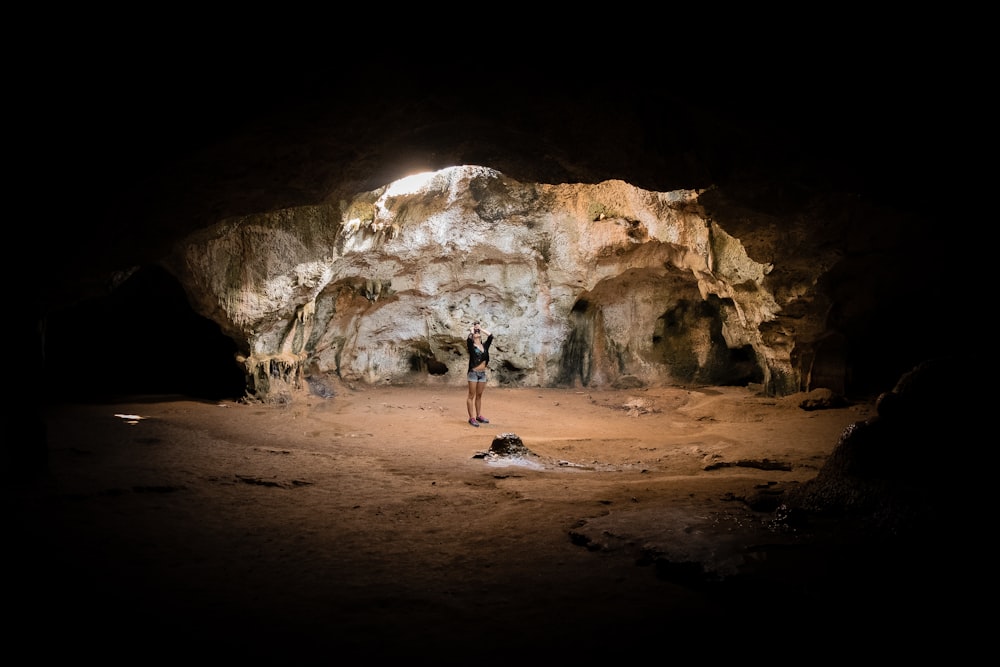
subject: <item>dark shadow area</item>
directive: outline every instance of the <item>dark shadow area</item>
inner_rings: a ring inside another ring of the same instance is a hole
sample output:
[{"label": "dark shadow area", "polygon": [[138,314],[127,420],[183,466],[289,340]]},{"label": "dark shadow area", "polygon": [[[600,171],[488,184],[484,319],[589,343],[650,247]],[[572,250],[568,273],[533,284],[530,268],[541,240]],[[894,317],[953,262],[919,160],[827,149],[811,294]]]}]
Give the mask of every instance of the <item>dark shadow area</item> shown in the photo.
[{"label": "dark shadow area", "polygon": [[193,311],[181,286],[168,272],[156,265],[141,268],[105,297],[81,301],[50,315],[47,320],[45,339],[45,392],[50,401],[98,401],[122,395],[179,394],[206,400],[237,399],[244,395],[246,385],[243,370],[235,359],[237,348],[232,340],[221,333],[218,325]]}]

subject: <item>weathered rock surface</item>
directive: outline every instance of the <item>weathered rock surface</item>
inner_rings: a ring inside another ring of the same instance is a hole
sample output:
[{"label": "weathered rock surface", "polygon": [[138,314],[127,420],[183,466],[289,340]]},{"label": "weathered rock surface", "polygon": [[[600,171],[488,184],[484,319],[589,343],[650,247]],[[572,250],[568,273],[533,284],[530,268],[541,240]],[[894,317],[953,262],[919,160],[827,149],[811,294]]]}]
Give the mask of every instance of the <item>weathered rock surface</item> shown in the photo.
[{"label": "weathered rock surface", "polygon": [[[136,106],[137,95],[148,94],[150,112],[161,110],[160,86],[127,91],[129,117],[110,112],[122,104],[109,90],[74,127],[88,127],[38,153],[44,184],[61,184],[45,218],[60,222],[58,235],[46,223],[20,225],[21,247],[38,249],[31,278],[14,309],[23,318],[23,378],[36,374],[44,348],[49,384],[87,386],[98,374],[66,382],[82,366],[110,375],[115,363],[161,375],[163,366],[185,369],[188,378],[212,375],[201,353],[211,347],[160,320],[147,323],[109,313],[108,299],[152,267],[169,267],[197,312],[219,327],[235,348],[252,396],[281,401],[300,389],[331,395],[337,382],[449,382],[461,364],[461,338],[467,314],[490,320],[498,336],[492,381],[511,384],[758,383],[774,395],[823,387],[842,394],[875,394],[916,362],[949,351],[955,329],[927,309],[960,289],[958,242],[948,238],[959,162],[941,157],[954,143],[952,124],[940,143],[928,124],[919,143],[901,126],[877,122],[893,104],[914,113],[899,91],[859,108],[818,77],[815,90],[776,81],[763,90],[758,80],[660,86],[657,78],[593,96],[591,73],[541,80],[492,73],[473,84],[418,68],[387,83],[383,68],[334,66],[335,75],[315,76],[302,65],[276,69],[272,66],[191,83],[188,99],[179,90],[170,124]],[[399,192],[401,177],[444,169],[429,190]],[[120,361],[122,341],[145,341],[145,348]],[[131,301],[158,300],[159,294],[129,293]],[[473,172],[455,171],[456,165],[481,165]],[[262,82],[273,75],[278,96]]]},{"label": "weathered rock surface", "polygon": [[649,192],[620,181],[585,184],[521,183],[485,166],[452,168],[398,181],[354,198],[227,219],[185,238],[165,263],[184,286],[195,308],[239,343],[251,393],[266,401],[312,386],[328,386],[324,378],[367,383],[454,382],[467,365],[464,337],[472,320],[482,321],[495,335],[492,381],[515,386],[650,384],[762,384],[766,393],[783,395],[820,386],[845,391],[846,349],[826,319],[838,296],[819,288],[832,272],[844,269],[843,254],[852,241],[852,230],[827,218],[823,235],[793,234],[786,226],[737,227],[757,256],[701,203],[704,197],[717,206],[720,196],[700,191]]}]

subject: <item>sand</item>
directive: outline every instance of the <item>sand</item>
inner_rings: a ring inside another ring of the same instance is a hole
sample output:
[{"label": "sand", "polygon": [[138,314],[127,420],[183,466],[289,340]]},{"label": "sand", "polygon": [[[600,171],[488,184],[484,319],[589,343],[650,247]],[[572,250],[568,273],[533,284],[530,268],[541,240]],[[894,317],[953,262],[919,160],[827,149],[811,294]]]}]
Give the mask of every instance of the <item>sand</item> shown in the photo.
[{"label": "sand", "polygon": [[[134,397],[108,403],[52,405],[48,412],[48,469],[41,478],[18,483],[13,494],[19,594],[12,601],[27,624],[45,627],[53,650],[71,648],[74,656],[109,659],[219,657],[261,659],[424,657],[435,662],[492,664],[551,654],[573,662],[643,656],[651,642],[664,650],[709,642],[788,634],[829,633],[817,620],[838,604],[835,558],[811,559],[809,568],[775,561],[776,544],[803,549],[798,536],[774,529],[773,510],[754,511],[747,503],[814,478],[847,426],[871,417],[875,407],[866,401],[822,410],[803,410],[804,394],[771,399],[744,387],[658,388],[604,390],[488,387],[482,409],[491,422],[475,429],[466,422],[464,386],[341,387],[330,399],[304,395],[284,405],[196,400],[180,396]],[[496,456],[490,450],[495,439],[522,444],[519,456]],[[768,585],[745,587],[732,583],[751,570],[768,576]]]}]

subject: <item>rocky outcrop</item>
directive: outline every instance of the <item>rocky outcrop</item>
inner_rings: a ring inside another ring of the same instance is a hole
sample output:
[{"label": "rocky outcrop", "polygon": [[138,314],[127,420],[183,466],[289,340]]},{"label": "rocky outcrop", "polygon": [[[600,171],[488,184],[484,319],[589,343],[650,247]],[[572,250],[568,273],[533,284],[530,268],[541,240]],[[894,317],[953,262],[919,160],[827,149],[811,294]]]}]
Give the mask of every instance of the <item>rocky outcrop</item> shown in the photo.
[{"label": "rocky outcrop", "polygon": [[[874,394],[922,359],[951,351],[958,329],[936,312],[963,288],[962,252],[947,251],[956,216],[956,161],[938,158],[932,142],[861,116],[831,115],[830,85],[816,78],[821,103],[803,106],[804,81],[764,91],[755,77],[750,87],[642,84],[611,93],[594,90],[591,72],[548,78],[491,75],[468,88],[433,68],[386,80],[383,67],[369,66],[347,78],[341,62],[332,76],[302,76],[299,87],[288,84],[302,64],[280,69],[280,96],[264,90],[256,66],[242,88],[224,90],[215,76],[188,99],[189,121],[163,124],[158,83],[146,115],[135,106],[136,89],[127,90],[128,123],[116,113],[127,101],[102,98],[86,121],[61,128],[89,127],[43,163],[59,168],[36,182],[60,185],[42,224],[19,224],[18,247],[32,249],[31,277],[13,307],[38,354],[21,355],[18,378],[45,370],[45,387],[104,385],[127,391],[111,371],[115,365],[149,369],[142,390],[155,391],[166,364],[201,379],[215,372],[188,349],[215,349],[157,321],[124,329],[107,313],[109,298],[149,268],[168,267],[197,311],[222,328],[227,372],[235,344],[250,394],[266,400],[306,388],[328,396],[334,382],[452,382],[461,366],[466,315],[488,319],[498,335],[492,381],[510,384],[758,383],[773,395],[824,387],[841,394]],[[404,192],[400,178],[415,172],[440,173],[430,190]],[[862,107],[884,111],[891,102],[907,115],[927,107],[901,103],[895,88],[891,97]],[[75,374],[99,358],[101,371],[79,382]],[[480,176],[458,175],[456,165],[482,165]],[[141,353],[122,351],[121,340],[136,341]]]},{"label": "rocky outcrop", "polygon": [[716,190],[651,192],[618,180],[589,184],[525,184],[487,167],[465,166],[429,173],[336,201],[227,219],[186,237],[164,262],[184,286],[195,308],[239,344],[251,395],[269,401],[309,388],[320,391],[334,381],[369,383],[454,383],[467,365],[464,337],[471,322],[479,319],[496,335],[490,381],[508,385],[611,386],[623,378],[648,384],[762,384],[766,393],[782,395],[823,386],[844,391],[845,347],[827,322],[833,300],[820,288],[848,253],[844,224],[825,218],[820,235],[800,211],[770,216],[730,203]]},{"label": "rocky outcrop", "polygon": [[969,385],[969,375],[958,358],[944,357],[924,361],[903,375],[891,390],[878,395],[877,415],[844,429],[835,449],[816,476],[790,492],[777,513],[778,521],[801,530],[823,522],[842,528],[847,524],[854,535],[885,539],[922,537],[926,527],[946,525],[962,512],[976,493],[958,495],[944,492],[935,484],[941,469],[940,449],[953,442],[964,443],[967,430],[962,418],[965,397],[960,388]]}]

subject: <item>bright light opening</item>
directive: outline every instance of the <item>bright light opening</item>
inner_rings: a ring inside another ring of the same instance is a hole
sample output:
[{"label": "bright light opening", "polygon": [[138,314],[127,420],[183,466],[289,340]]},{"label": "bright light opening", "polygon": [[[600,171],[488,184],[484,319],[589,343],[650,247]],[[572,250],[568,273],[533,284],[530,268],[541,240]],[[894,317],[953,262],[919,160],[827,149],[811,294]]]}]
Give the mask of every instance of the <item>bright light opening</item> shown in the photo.
[{"label": "bright light opening", "polygon": [[433,179],[438,172],[425,172],[405,177],[390,184],[386,191],[386,196],[396,196],[416,193],[421,190]]}]

